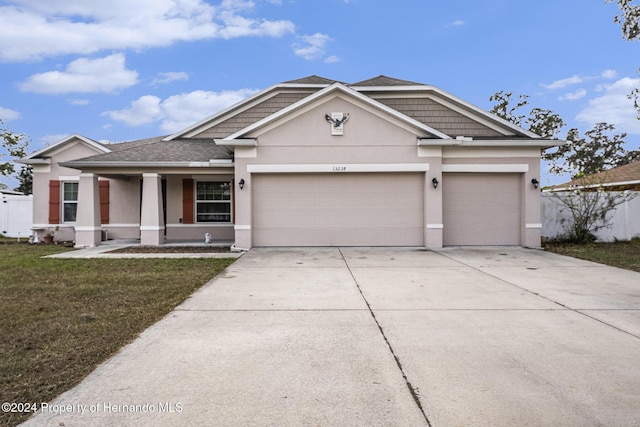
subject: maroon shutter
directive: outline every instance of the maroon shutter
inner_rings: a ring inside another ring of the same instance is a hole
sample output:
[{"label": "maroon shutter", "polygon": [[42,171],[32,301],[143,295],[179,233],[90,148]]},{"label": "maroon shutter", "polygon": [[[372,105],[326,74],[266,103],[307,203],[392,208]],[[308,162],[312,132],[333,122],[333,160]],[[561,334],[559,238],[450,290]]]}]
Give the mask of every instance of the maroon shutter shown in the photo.
[{"label": "maroon shutter", "polygon": [[60,181],[56,180],[49,180],[49,216],[48,218],[49,224],[60,224],[60,203],[61,199],[60,190],[61,185]]},{"label": "maroon shutter", "polygon": [[193,179],[183,179],[183,224],[194,224],[194,183]]},{"label": "maroon shutter", "polygon": [[100,206],[101,224],[109,224],[109,181],[99,181],[99,192]]}]

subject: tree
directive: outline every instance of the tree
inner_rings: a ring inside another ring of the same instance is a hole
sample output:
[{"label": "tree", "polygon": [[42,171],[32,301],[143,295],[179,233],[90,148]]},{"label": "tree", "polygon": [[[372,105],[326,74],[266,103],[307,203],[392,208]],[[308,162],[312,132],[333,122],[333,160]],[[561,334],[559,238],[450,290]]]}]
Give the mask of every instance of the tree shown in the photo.
[{"label": "tree", "polygon": [[626,137],[625,133],[611,135],[607,134],[615,130],[615,126],[607,123],[597,123],[595,127],[585,133],[585,138],[581,138],[578,129],[573,128],[568,131],[566,139],[568,144],[560,146],[554,151],[546,154],[545,159],[551,162],[550,172],[557,174],[569,173],[572,179],[593,175],[640,159],[640,150],[628,151],[623,147]]},{"label": "tree", "polygon": [[604,0],[608,3],[616,2],[621,13],[614,18],[614,22],[621,25],[622,34],[625,39],[629,41],[637,40],[640,41],[640,5],[635,5],[631,3],[635,0]]},{"label": "tree", "polygon": [[[550,162],[550,172],[557,174],[569,173],[573,179],[580,178],[580,182],[574,186],[552,193],[553,200],[557,203],[559,212],[565,211],[568,215],[561,220],[567,231],[562,239],[575,242],[595,241],[595,232],[610,226],[616,207],[632,199],[635,193],[605,191],[604,185],[607,170],[640,159],[640,150],[628,151],[624,148],[626,134],[608,135],[615,130],[615,126],[605,123],[598,123],[581,138],[578,129],[572,128],[567,132],[567,144],[550,149],[543,153],[543,159]],[[510,106],[512,93],[498,92],[489,99],[497,103],[491,111],[503,118],[521,126],[524,121],[531,131],[547,138],[554,138],[565,124],[558,114],[534,107],[528,115],[519,114],[519,110],[528,104],[528,97],[521,95],[515,107]]]},{"label": "tree", "polygon": [[33,167],[30,165],[23,165],[19,172],[17,177],[20,185],[13,190],[21,192],[26,195],[32,194],[33,190]]},{"label": "tree", "polygon": [[[25,134],[18,134],[13,132],[4,126],[4,122],[0,118],[0,135],[1,139],[0,146],[0,176],[8,177],[16,172],[15,166],[13,160],[24,157],[27,152],[29,140]],[[29,194],[31,191],[31,167],[27,168],[22,168],[18,178],[22,184],[19,188],[29,188]]]},{"label": "tree", "polygon": [[520,127],[528,126],[528,130],[544,138],[555,138],[565,124],[561,117],[550,110],[546,110],[538,108],[533,108],[528,114],[520,114],[520,110],[529,104],[528,95],[519,95],[517,104],[511,107],[513,92],[508,92],[500,91],[490,97],[490,101],[496,103],[490,112]]},{"label": "tree", "polygon": [[[607,4],[616,1],[621,14],[614,17],[614,22],[621,25],[621,29],[623,38],[629,41],[640,41],[640,5],[632,4],[633,0],[605,0]],[[628,94],[628,98],[633,101],[636,110],[638,114],[638,120],[640,120],[640,88],[635,88]]]}]

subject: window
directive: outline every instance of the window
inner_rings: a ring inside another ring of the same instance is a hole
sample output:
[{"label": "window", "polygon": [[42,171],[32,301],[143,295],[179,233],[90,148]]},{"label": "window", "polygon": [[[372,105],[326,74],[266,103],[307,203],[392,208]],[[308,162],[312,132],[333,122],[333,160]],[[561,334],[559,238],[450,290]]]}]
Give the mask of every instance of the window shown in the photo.
[{"label": "window", "polygon": [[63,216],[63,222],[75,222],[77,213],[78,189],[78,182],[63,182],[62,200],[63,204],[62,212]]},{"label": "window", "polygon": [[231,182],[196,182],[196,222],[200,223],[205,222],[220,222],[231,223]]}]

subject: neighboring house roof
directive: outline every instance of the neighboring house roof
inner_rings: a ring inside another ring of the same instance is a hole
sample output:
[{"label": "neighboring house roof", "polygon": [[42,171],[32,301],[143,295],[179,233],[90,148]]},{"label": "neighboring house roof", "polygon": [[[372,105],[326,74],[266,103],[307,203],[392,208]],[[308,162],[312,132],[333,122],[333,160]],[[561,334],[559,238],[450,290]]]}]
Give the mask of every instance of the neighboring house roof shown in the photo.
[{"label": "neighboring house roof", "polygon": [[10,190],[8,189],[0,188],[0,194],[11,195],[24,195],[24,193],[22,192]]},{"label": "neighboring house roof", "polygon": [[551,187],[549,191],[558,191],[572,187],[615,187],[615,189],[633,189],[640,190],[640,160],[586,177],[578,178],[562,184]]}]

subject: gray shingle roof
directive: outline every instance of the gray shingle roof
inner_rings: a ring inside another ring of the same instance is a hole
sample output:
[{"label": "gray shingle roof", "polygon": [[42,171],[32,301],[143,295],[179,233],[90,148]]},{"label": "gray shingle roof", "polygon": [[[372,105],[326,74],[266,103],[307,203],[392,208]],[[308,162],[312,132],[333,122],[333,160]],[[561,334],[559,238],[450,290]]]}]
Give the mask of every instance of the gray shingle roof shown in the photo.
[{"label": "gray shingle roof", "polygon": [[[284,84],[324,84],[329,85],[338,82],[337,80],[333,80],[318,76],[313,75],[299,79],[284,82]],[[344,82],[339,82],[342,83]]]},{"label": "gray shingle roof", "polygon": [[86,164],[91,163],[100,164],[116,163],[163,162],[206,162],[212,159],[232,159],[232,155],[224,148],[216,145],[211,139],[180,139],[169,141],[162,141],[161,137],[131,142],[128,147],[123,147],[109,153],[92,156],[65,163],[72,166],[75,162]]},{"label": "gray shingle roof", "polygon": [[379,75],[379,76],[350,85],[353,86],[414,86],[424,86],[424,83],[418,83],[410,81],[393,78],[383,75]]},{"label": "gray shingle roof", "polygon": [[126,141],[115,143],[102,143],[100,144],[112,151],[117,151],[134,147],[138,147],[152,143],[158,142],[166,138],[166,135],[162,136],[130,141]]}]

